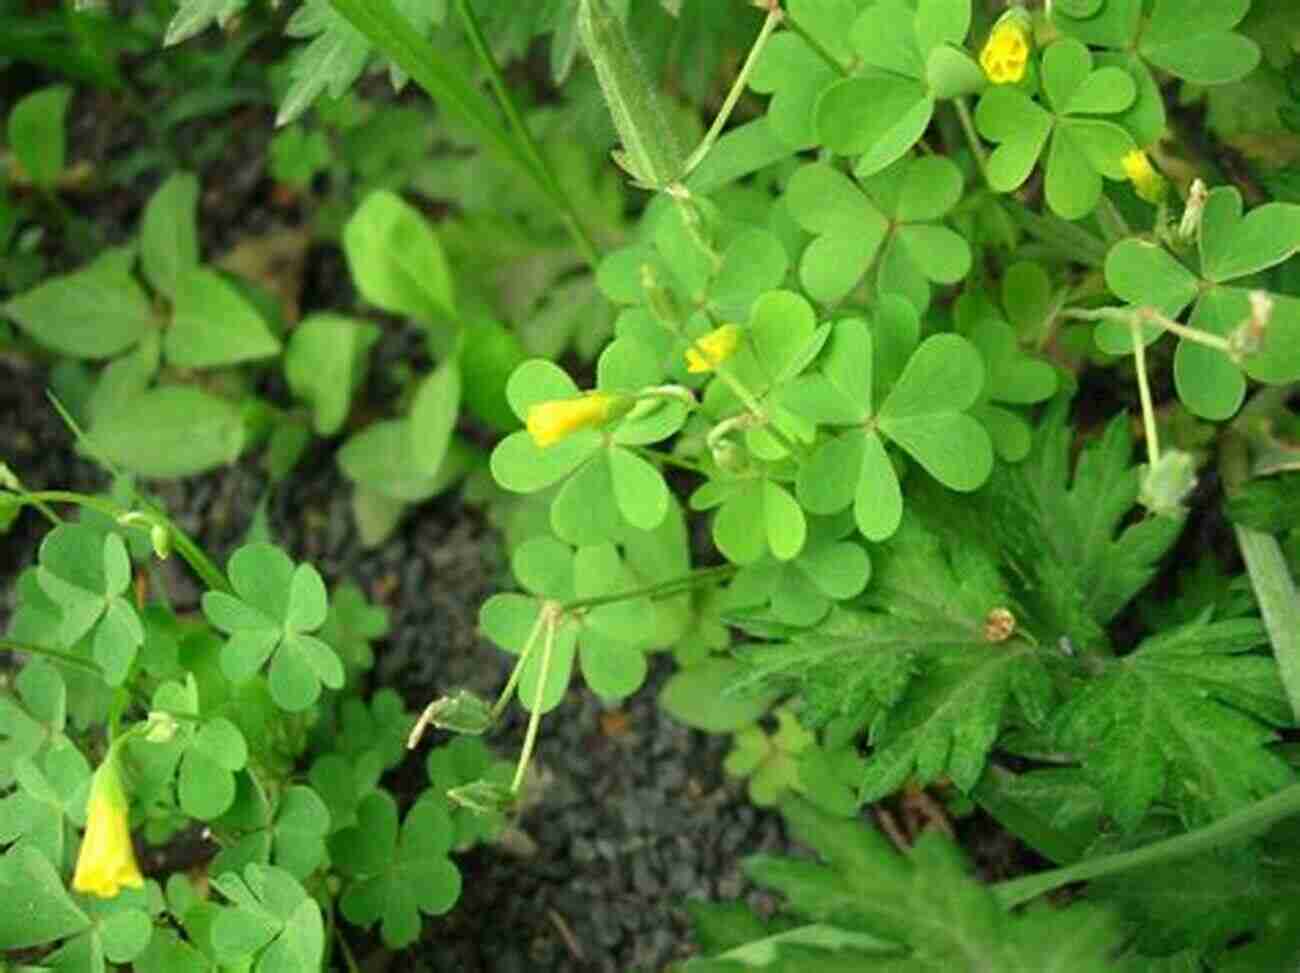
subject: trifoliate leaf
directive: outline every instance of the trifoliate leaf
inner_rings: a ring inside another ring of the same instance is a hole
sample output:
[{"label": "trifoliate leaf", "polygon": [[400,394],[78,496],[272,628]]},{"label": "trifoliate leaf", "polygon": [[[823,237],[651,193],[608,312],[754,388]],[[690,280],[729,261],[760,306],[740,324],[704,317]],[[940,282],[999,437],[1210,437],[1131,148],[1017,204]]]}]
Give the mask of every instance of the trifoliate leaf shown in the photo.
[{"label": "trifoliate leaf", "polygon": [[269,683],[276,704],[293,713],[309,707],[319,696],[322,684],[332,689],[342,688],[345,676],[341,661],[332,648],[310,633],[321,627],[329,613],[325,587],[314,567],[305,563],[296,567],[285,553],[272,545],[257,543],[239,548],[231,557],[228,570],[234,594],[215,591],[206,592],[202,601],[204,613],[217,628],[230,635],[221,657],[222,671],[235,683],[249,682],[270,659]]},{"label": "trifoliate leaf", "polygon": [[380,921],[383,939],[390,948],[403,948],[419,936],[421,913],[438,916],[449,910],[460,896],[461,874],[448,857],[455,836],[449,810],[435,801],[420,801],[411,808],[399,829],[396,801],[385,791],[379,790],[364,798],[358,808],[358,825],[336,833],[330,840],[331,855],[337,868],[352,879],[341,896],[340,908],[349,921],[366,928]]}]

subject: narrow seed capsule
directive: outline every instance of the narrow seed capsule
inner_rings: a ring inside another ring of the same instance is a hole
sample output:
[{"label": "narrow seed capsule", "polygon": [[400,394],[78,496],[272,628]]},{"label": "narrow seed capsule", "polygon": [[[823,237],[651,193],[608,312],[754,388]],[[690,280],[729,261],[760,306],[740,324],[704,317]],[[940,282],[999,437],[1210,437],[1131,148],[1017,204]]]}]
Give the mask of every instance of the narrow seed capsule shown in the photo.
[{"label": "narrow seed capsule", "polygon": [[631,44],[625,27],[602,0],[581,0],[578,18],[580,36],[594,67],[623,149],[614,155],[616,160],[644,189],[661,190],[679,179],[684,169],[684,159],[681,149],[661,107],[659,92],[652,84]]}]

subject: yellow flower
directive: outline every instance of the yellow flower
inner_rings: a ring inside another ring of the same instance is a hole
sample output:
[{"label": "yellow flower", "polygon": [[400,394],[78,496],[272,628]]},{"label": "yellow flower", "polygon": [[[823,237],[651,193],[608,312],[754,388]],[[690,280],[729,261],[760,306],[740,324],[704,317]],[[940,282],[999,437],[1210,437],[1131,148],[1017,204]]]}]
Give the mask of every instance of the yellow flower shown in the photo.
[{"label": "yellow flower", "polygon": [[741,336],[741,330],[736,324],[725,324],[698,338],[685,353],[689,373],[703,373],[712,371],[735,352]]},{"label": "yellow flower", "polygon": [[1030,32],[1025,17],[1014,10],[1001,19],[994,27],[980,54],[980,64],[989,80],[996,85],[1020,82],[1025,74],[1030,52]]},{"label": "yellow flower", "polygon": [[92,777],[87,815],[87,823],[72,882],[75,891],[107,898],[115,897],[123,886],[142,888],[144,881],[135,857],[130,833],[127,796],[122,785],[115,753],[111,751]]},{"label": "yellow flower", "polygon": [[1121,161],[1125,174],[1132,184],[1137,195],[1142,199],[1153,204],[1158,204],[1163,200],[1167,187],[1166,180],[1153,167],[1146,153],[1140,149],[1135,149],[1124,156]]},{"label": "yellow flower", "polygon": [[614,395],[598,392],[594,392],[575,399],[549,401],[532,405],[529,409],[526,420],[526,429],[539,447],[546,448],[560,441],[576,431],[597,426],[611,418],[617,399]]}]

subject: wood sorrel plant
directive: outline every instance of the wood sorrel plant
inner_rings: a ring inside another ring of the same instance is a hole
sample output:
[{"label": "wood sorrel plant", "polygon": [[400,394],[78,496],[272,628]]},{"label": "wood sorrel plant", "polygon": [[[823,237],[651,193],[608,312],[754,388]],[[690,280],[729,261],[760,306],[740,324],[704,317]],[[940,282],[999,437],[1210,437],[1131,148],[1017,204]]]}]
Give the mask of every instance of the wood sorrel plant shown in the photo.
[{"label": "wood sorrel plant", "polygon": [[[1266,101],[1286,123],[1300,14],[1270,0],[1067,0],[1010,6],[961,0],[725,0],[750,42],[707,128],[664,96],[633,23],[722,9],[723,0],[642,5],[593,0],[520,8],[458,0],[428,17],[392,0],[307,0],[288,23],[308,44],[293,58],[279,119],[297,121],[324,92],[343,94],[377,53],[396,82],[414,79],[479,147],[470,164],[523,183],[565,247],[554,286],[585,288],[611,326],[539,338],[537,318],[487,323],[431,225],[393,191],[369,194],[342,225],[341,242],[362,299],[420,324],[437,365],[413,384],[399,417],[353,433],[338,454],[364,520],[392,530],[402,509],[446,488],[476,457],[455,431],[462,409],[501,434],[473,487],[507,529],[514,588],[485,601],[480,630],[516,661],[495,702],[455,688],[413,719],[394,692],[355,690],[385,621],[354,588],[328,592],[317,571],[265,541],[240,546],[222,569],[124,478],[111,498],[29,489],[0,465],[0,524],[31,507],[52,524],[35,566],[23,575],[5,649],[30,656],[0,706],[0,889],[31,890],[29,911],[0,910],[0,944],[57,969],[318,971],[334,947],[354,969],[339,917],[401,948],[460,894],[452,853],[497,832],[525,795],[544,716],[560,719],[574,679],[611,704],[642,689],[652,653],[671,650],[679,668],[659,694],[664,709],[693,728],[736,735],[726,766],[825,860],[750,859],[751,878],[786,895],[785,914],[770,922],[739,906],[699,906],[693,970],[1288,970],[1297,960],[1295,730],[1300,710],[1300,524],[1295,387],[1300,378],[1300,207],[1294,168],[1231,180],[1207,154],[1186,106],[1204,97],[1211,130],[1247,101]],[[250,428],[241,410],[171,375],[277,357],[283,345],[228,281],[200,263],[193,216],[198,183],[178,174],[148,204],[139,260],[157,302],[146,301],[125,249],[10,300],[5,314],[48,350],[106,364],[94,395],[139,411],[87,430],[86,449],[111,465],[180,460],[139,432],[160,403],[200,469],[242,450]],[[591,60],[630,184],[599,233],[599,215],[496,61],[509,37],[550,34],[553,79],[576,86],[575,51]],[[286,340],[283,375],[314,432],[344,429],[375,329],[332,315],[301,322]],[[161,844],[196,821],[213,844],[209,896],[179,875],[141,874],[122,828]],[[944,826],[976,811],[1024,853],[990,886],[972,877]],[[63,157],[32,134],[42,105],[67,105],[57,89],[19,111],[15,150],[41,192],[54,192]],[[383,778],[433,727],[461,735],[428,756],[429,788],[403,804]],[[172,552],[185,560],[205,590],[198,613],[177,616],[149,565]],[[517,700],[527,719],[517,760],[496,762],[481,742]],[[167,34],[176,42],[248,6],[184,0]],[[114,326],[86,330],[67,303],[102,290],[119,297]],[[508,237],[450,222],[442,234],[490,265]],[[477,88],[442,44],[453,21],[492,94]],[[190,438],[183,419],[198,403],[222,420]],[[919,807],[935,828],[919,836],[898,823]],[[223,340],[211,323],[220,309],[241,340]],[[1066,905],[1042,897],[1068,883],[1078,888]],[[634,225],[622,222],[625,199],[643,201]],[[895,845],[861,818],[870,804]]]},{"label": "wood sorrel plant", "polygon": [[[1182,211],[1146,150],[1164,133],[1167,117],[1152,69],[1206,85],[1233,82],[1256,66],[1255,45],[1232,31],[1248,4],[1188,16],[1176,1],[1063,3],[1047,16],[1015,7],[976,46],[969,0],[759,4],[768,14],[722,115],[745,83],[773,96],[766,114],[715,142],[721,118],[685,165],[625,33],[600,0],[588,0],[579,21],[623,147],[617,161],[652,198],[635,241],[603,258],[596,278],[622,312],[586,391],[551,362],[527,361],[512,375],[507,395],[524,428],[497,445],[491,472],[508,491],[543,496],[550,524],[515,549],[512,568],[525,593],[494,596],[480,615],[484,633],[520,659],[492,718],[513,691],[531,715],[516,791],[542,715],[559,705],[577,667],[592,690],[614,700],[643,684],[647,651],[679,643],[693,625],[700,589],[722,592],[706,609],[750,636],[730,653],[683,667],[661,696],[673,715],[704,729],[741,731],[733,762],[769,804],[785,789],[803,797],[785,809],[841,872],[757,860],[754,877],[785,892],[810,924],[765,940],[762,923],[718,951],[720,970],[843,955],[855,970],[908,952],[919,968],[1039,969],[1055,929],[1104,924],[1079,968],[1102,968],[1123,940],[1119,886],[1103,881],[1068,915],[996,928],[979,916],[999,895],[972,888],[968,905],[937,916],[938,904],[914,903],[952,936],[936,943],[915,920],[871,904],[915,894],[860,875],[900,867],[852,827],[857,859],[823,834],[831,819],[905,788],[941,785],[974,801],[1061,868],[1000,897],[1012,905],[1081,875],[1099,879],[1154,862],[1172,877],[1219,832],[1243,841],[1296,810],[1294,774],[1271,729],[1295,722],[1282,681],[1295,643],[1268,615],[1298,610],[1281,559],[1249,569],[1266,618],[1191,605],[1128,652],[1115,648],[1109,631],[1178,540],[1204,455],[1162,447],[1147,350],[1167,332],[1178,338],[1173,383],[1188,415],[1223,422],[1238,415],[1252,382],[1280,387],[1300,379],[1300,304],[1257,276],[1300,251],[1300,205],[1275,201],[1245,213],[1236,188],[1189,186]],[[1123,415],[1072,465],[1065,418],[1074,380],[1057,350],[1069,321],[1093,321],[1098,351],[1133,358],[1147,463],[1135,467]],[[978,227],[1002,222],[1038,237],[1038,261],[996,256]],[[1227,937],[1162,931],[1146,921],[1132,963],[1153,940],[1216,957]],[[708,517],[716,560],[685,574],[688,511]],[[949,888],[965,877],[917,847],[914,872]],[[836,895],[877,938],[856,937],[826,910],[819,895]],[[693,170],[758,174],[758,194],[690,177]],[[791,701],[774,744],[751,723],[781,696]],[[1041,170],[1043,195],[1008,197]],[[1031,761],[1019,774],[1002,770],[996,752]],[[1071,266],[1079,259],[1105,274],[1079,278]],[[1036,424],[1027,408],[1056,399]],[[668,484],[690,484],[683,507]],[[1145,840],[1143,851],[1103,855]]]}]

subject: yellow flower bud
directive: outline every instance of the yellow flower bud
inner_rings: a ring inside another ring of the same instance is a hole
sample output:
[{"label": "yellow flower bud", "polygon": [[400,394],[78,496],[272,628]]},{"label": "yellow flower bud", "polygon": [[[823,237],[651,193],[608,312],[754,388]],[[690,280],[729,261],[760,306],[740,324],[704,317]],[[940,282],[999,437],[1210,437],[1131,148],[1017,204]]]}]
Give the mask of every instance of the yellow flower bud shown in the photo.
[{"label": "yellow flower bud", "polygon": [[1013,10],[995,25],[981,52],[980,64],[989,80],[994,84],[1008,84],[1020,82],[1025,74],[1029,58],[1031,38],[1029,27],[1024,16]]},{"label": "yellow flower bud", "polygon": [[115,753],[111,752],[95,772],[91,783],[87,814],[87,823],[72,882],[74,891],[106,898],[117,896],[123,886],[142,889],[144,881],[135,857],[130,833],[127,796],[123,787]]},{"label": "yellow flower bud", "polygon": [[529,408],[526,423],[527,430],[539,447],[546,448],[560,441],[576,431],[597,426],[612,418],[619,397],[600,392],[594,392],[575,399],[557,400],[534,404]]},{"label": "yellow flower bud", "polygon": [[703,373],[712,371],[720,364],[732,356],[738,346],[742,330],[735,324],[724,324],[695,340],[685,353],[689,373]]},{"label": "yellow flower bud", "polygon": [[1167,187],[1166,181],[1154,168],[1145,152],[1140,149],[1135,149],[1124,156],[1121,161],[1125,174],[1132,184],[1137,195],[1142,199],[1153,204],[1159,204],[1164,198]]}]

